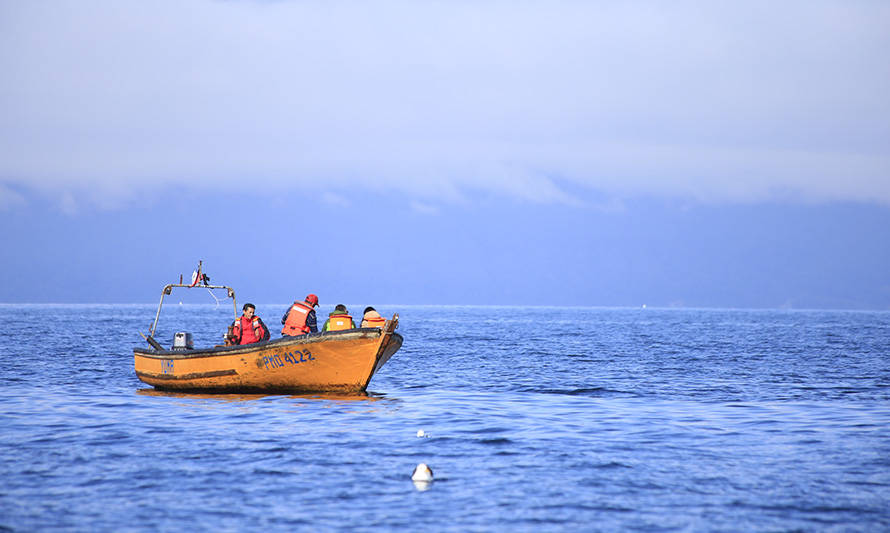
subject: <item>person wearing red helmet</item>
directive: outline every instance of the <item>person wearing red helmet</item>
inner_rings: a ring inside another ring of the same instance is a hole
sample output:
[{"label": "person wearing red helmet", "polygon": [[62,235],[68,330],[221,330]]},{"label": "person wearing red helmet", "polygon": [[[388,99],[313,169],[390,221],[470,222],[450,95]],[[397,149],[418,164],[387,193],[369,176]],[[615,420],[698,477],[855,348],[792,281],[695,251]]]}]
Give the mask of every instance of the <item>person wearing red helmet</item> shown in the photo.
[{"label": "person wearing red helmet", "polygon": [[318,332],[316,314],[314,308],[318,306],[318,297],[314,294],[308,294],[303,302],[295,301],[293,305],[288,309],[282,318],[281,322],[283,325],[282,336],[295,336]]}]

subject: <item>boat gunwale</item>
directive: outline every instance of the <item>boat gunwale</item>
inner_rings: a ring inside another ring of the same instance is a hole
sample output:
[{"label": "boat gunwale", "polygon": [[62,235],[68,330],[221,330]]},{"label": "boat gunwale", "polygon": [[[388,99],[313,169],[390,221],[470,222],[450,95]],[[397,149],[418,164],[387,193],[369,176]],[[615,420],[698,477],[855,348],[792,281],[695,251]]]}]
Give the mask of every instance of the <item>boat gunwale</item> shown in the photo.
[{"label": "boat gunwale", "polygon": [[[133,355],[157,359],[184,359],[208,357],[227,355],[238,355],[255,352],[268,347],[287,346],[309,344],[315,344],[319,342],[331,340],[339,341],[366,338],[378,338],[385,334],[384,329],[379,327],[372,328],[356,328],[348,330],[327,332],[312,333],[298,336],[285,337],[244,345],[222,346],[189,350],[164,350],[160,351],[147,348],[135,347]],[[398,333],[392,332],[391,335],[400,335]]]}]

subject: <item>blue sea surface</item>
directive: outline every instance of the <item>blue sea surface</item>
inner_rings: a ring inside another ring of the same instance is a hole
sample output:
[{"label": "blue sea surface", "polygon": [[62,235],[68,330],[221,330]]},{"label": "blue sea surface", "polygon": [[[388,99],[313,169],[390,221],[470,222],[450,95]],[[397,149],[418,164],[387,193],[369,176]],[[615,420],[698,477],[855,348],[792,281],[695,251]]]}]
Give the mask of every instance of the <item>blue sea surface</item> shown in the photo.
[{"label": "blue sea surface", "polygon": [[[132,350],[155,317],[154,305],[3,305],[0,346],[0,530],[21,531],[420,531],[890,531],[890,312],[481,307],[377,306],[385,314],[400,313],[404,346],[370,383],[367,396],[178,394],[156,391],[135,377]],[[156,337],[169,345],[175,331],[191,331],[199,347],[217,343],[233,313],[231,306],[197,305],[166,306]],[[420,461],[430,464],[436,479],[429,485],[411,483],[411,471]],[[258,305],[258,313],[272,327],[287,305]]]}]

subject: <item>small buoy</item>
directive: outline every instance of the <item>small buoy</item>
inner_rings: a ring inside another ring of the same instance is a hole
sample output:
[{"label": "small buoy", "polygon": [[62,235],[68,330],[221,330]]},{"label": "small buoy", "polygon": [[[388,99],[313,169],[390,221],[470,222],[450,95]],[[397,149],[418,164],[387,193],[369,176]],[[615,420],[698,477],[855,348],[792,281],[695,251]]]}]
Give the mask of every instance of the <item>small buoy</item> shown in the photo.
[{"label": "small buoy", "polygon": [[429,482],[433,480],[433,472],[427,464],[423,463],[419,463],[416,467],[411,477],[412,481],[421,482]]},{"label": "small buoy", "polygon": [[419,429],[417,432],[416,436],[419,438],[426,436],[426,435],[423,429]]}]

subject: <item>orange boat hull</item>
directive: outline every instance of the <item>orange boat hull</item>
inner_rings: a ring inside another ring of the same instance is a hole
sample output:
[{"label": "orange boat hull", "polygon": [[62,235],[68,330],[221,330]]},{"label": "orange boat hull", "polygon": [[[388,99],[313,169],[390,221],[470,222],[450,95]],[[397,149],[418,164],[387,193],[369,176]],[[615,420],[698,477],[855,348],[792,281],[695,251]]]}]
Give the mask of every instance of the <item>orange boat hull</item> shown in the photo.
[{"label": "orange boat hull", "polygon": [[162,351],[138,348],[134,350],[134,366],[138,378],[149,385],[165,390],[229,392],[356,392],[365,390],[371,378],[402,345],[402,337],[392,331],[396,324],[388,322],[386,328],[368,328],[284,338],[249,345],[213,348],[204,350]]}]

